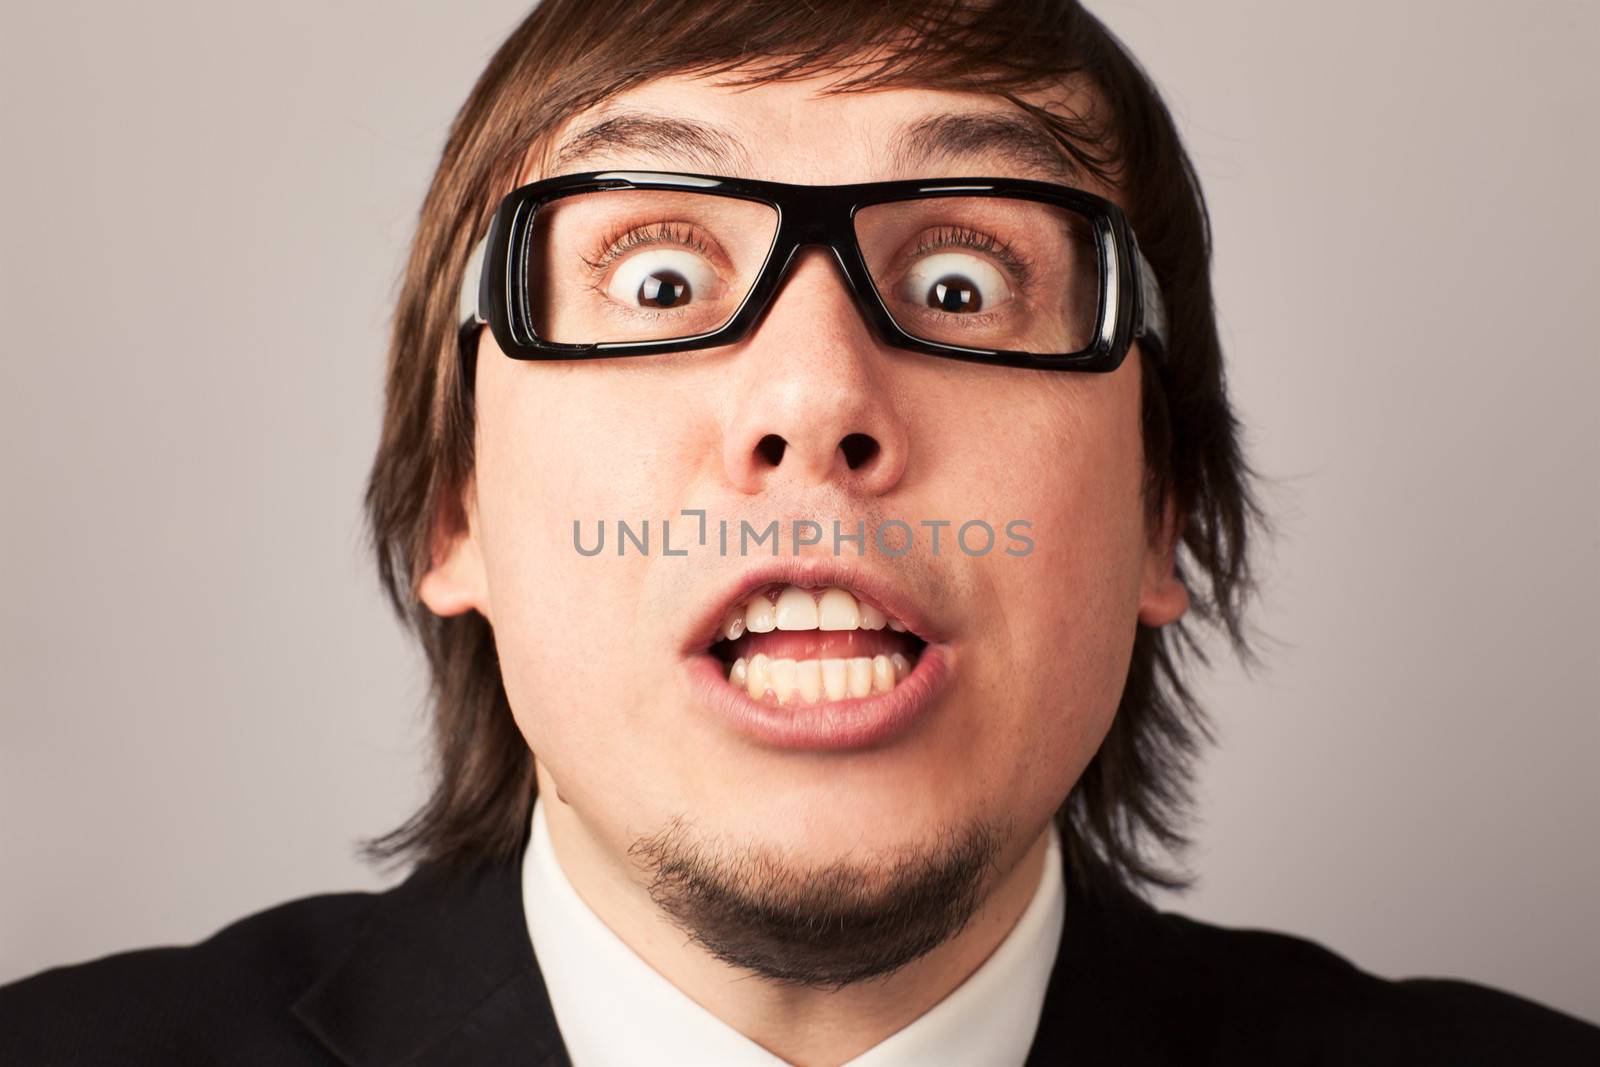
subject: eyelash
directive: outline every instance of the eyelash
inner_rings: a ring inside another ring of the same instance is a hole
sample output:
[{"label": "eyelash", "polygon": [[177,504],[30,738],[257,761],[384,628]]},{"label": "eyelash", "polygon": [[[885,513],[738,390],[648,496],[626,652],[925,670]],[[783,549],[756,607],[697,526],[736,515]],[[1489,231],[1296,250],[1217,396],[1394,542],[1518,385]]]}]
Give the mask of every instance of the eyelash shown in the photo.
[{"label": "eyelash", "polygon": [[919,256],[951,247],[964,247],[987,253],[1011,271],[1020,283],[1026,283],[1031,273],[1031,266],[1027,260],[1007,243],[991,235],[962,227],[946,226],[922,235],[912,255]]},{"label": "eyelash", "polygon": [[687,225],[668,222],[618,227],[598,243],[600,253],[594,260],[584,256],[583,262],[598,276],[613,262],[628,252],[647,245],[665,244],[686,248],[709,256],[711,248]]}]

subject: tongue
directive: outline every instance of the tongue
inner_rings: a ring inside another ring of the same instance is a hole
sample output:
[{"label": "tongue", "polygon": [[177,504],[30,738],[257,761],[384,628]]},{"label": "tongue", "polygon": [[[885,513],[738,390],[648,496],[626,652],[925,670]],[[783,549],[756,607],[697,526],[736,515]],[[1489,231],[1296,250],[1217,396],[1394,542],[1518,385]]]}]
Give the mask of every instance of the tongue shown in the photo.
[{"label": "tongue", "polygon": [[747,658],[761,653],[772,659],[792,659],[796,660],[868,657],[901,653],[914,660],[914,641],[906,634],[885,630],[817,631],[773,631],[759,634],[747,633],[732,645],[732,656]]}]

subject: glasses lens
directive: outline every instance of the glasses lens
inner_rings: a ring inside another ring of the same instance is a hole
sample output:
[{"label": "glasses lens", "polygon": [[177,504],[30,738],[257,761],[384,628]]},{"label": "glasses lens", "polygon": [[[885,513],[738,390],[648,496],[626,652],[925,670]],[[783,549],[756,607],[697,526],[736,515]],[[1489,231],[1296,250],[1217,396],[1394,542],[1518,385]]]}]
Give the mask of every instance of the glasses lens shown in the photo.
[{"label": "glasses lens", "polygon": [[1014,198],[945,196],[884,203],[860,208],[855,217],[856,234],[876,290],[895,322],[908,334],[933,342],[973,348],[1013,350],[1037,354],[1068,354],[1091,348],[1098,329],[1100,300],[1100,245],[1090,218],[1056,205]]},{"label": "glasses lens", "polygon": [[732,318],[748,294],[773,243],[778,218],[769,205],[722,196],[661,190],[617,189],[574,194],[540,206],[529,227],[526,248],[526,307],[530,326],[542,340],[568,344],[653,341],[691,336],[718,329]]}]

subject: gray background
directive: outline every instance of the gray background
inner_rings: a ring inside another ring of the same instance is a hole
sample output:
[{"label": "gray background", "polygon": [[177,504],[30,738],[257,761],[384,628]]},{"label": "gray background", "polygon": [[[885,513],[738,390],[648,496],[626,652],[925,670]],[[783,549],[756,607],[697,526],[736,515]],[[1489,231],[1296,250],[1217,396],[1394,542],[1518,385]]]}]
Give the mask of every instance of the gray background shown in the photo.
[{"label": "gray background", "polygon": [[[423,796],[423,670],[381,601],[360,537],[359,494],[377,437],[384,334],[409,233],[451,117],[491,51],[522,14],[522,2],[75,3],[8,4],[0,21],[4,237],[0,460],[5,496],[0,582],[0,980],[130,947],[198,940],[236,917],[297,895],[391,883],[353,859],[353,839],[394,826]],[[1285,538],[1261,558],[1267,593],[1258,623],[1282,644],[1255,678],[1224,657],[1201,688],[1223,740],[1203,769],[1196,890],[1175,906],[1209,920],[1313,936],[1377,973],[1465,975],[1600,1020],[1600,774],[1600,479],[1596,479],[1597,313],[1597,5],[1146,0],[1095,4],[1166,91],[1203,176],[1217,232],[1216,277],[1232,391]]]}]

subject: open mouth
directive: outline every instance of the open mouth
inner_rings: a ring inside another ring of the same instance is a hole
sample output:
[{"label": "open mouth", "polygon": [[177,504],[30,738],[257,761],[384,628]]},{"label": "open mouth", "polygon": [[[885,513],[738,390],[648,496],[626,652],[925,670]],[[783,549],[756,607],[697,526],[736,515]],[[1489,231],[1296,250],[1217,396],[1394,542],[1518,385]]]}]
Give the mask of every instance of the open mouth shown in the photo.
[{"label": "open mouth", "polygon": [[778,583],[757,590],[730,608],[707,652],[720,662],[728,685],[745,693],[751,700],[779,706],[815,705],[890,693],[913,672],[927,643],[900,621],[852,591],[834,586],[815,588]]}]

